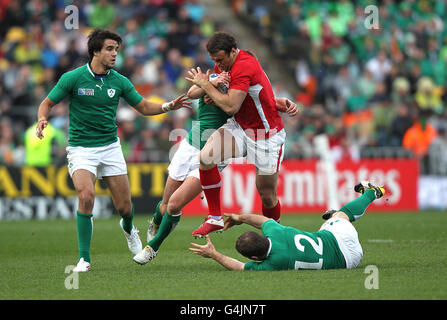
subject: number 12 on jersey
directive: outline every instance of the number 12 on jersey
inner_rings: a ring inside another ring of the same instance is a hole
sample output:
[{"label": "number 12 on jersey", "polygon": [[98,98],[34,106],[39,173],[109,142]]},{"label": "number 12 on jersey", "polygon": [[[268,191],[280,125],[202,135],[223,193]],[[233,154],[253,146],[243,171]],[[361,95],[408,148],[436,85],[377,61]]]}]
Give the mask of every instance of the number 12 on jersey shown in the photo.
[{"label": "number 12 on jersey", "polygon": [[[306,235],[301,234],[297,234],[294,238],[295,244],[298,250],[304,253],[305,248],[300,242],[301,239],[306,240],[312,247],[318,255],[322,256],[323,252],[323,243],[321,239],[322,238],[317,237],[318,243],[316,243],[313,239]],[[323,264],[323,259],[319,258],[318,262],[311,262],[295,261],[295,265],[294,269],[296,270],[301,269],[321,269]]]}]

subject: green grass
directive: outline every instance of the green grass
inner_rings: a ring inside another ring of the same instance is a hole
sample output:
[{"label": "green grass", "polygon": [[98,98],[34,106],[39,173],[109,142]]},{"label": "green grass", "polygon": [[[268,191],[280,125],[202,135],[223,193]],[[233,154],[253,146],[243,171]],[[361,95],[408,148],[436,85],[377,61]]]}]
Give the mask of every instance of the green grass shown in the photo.
[{"label": "green grass", "polygon": [[[134,263],[121,230],[118,225],[118,217],[94,221],[94,230],[92,242],[92,271],[79,275],[79,289],[65,289],[66,266],[77,264],[77,240],[75,220],[23,221],[0,222],[0,299],[160,299],[175,300],[179,299],[208,300],[235,299],[239,300],[342,299],[447,299],[447,253],[445,246],[447,239],[447,212],[427,211],[417,213],[369,214],[355,223],[365,255],[360,266],[353,270],[321,270],[261,272],[231,272],[211,260],[197,256],[187,250],[192,239],[189,233],[201,223],[202,218],[185,217],[162,246],[156,259],[141,267]],[[238,226],[222,234],[213,235],[212,240],[218,250],[227,255],[247,261],[234,250],[234,242],[238,235],[251,227]],[[281,222],[307,231],[316,231],[322,223],[320,215],[284,215]],[[367,277],[365,267],[369,265],[377,266],[379,273],[379,289],[366,289],[364,284]],[[136,216],[135,223],[140,230],[141,239],[145,241],[148,216]]]}]

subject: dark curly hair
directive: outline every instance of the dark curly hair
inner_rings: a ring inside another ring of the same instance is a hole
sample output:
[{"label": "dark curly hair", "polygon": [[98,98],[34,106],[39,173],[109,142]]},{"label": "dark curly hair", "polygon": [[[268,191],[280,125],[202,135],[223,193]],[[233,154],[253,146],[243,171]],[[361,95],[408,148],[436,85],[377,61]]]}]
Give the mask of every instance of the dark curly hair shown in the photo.
[{"label": "dark curly hair", "polygon": [[209,40],[206,47],[209,54],[213,55],[222,50],[228,54],[230,53],[233,48],[237,49],[237,43],[235,38],[230,34],[226,32],[218,31],[220,32],[215,32],[213,35]]},{"label": "dark curly hair", "polygon": [[90,33],[88,37],[88,52],[90,61],[92,60],[94,56],[94,52],[100,51],[102,48],[106,39],[116,40],[115,41],[119,44],[117,45],[121,45],[122,41],[122,38],[117,34],[113,32],[103,29],[96,29]]}]

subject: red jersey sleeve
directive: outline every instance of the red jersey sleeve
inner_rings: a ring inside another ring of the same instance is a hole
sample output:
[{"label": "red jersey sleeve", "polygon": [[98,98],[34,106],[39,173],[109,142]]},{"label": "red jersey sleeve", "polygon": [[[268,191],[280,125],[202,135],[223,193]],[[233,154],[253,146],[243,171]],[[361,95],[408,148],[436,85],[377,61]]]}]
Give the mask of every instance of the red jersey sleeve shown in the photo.
[{"label": "red jersey sleeve", "polygon": [[229,89],[233,89],[240,90],[246,92],[248,92],[250,85],[252,81],[252,74],[250,65],[248,64],[243,63],[243,64],[234,65],[232,69],[230,74],[231,78],[230,82]]}]

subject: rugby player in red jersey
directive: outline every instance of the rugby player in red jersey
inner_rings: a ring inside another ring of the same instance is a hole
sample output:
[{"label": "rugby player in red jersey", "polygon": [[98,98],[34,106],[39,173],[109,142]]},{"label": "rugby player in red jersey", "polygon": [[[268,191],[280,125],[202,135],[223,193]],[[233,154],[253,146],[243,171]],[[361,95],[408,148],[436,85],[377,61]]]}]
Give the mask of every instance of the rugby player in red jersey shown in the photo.
[{"label": "rugby player in red jersey", "polygon": [[223,223],[220,201],[221,178],[216,164],[231,158],[246,157],[247,161],[255,165],[256,171],[256,187],[262,201],[262,214],[279,222],[280,216],[280,205],[276,193],[279,169],[284,155],[283,151],[286,134],[276,103],[272,87],[268,78],[256,57],[250,53],[238,48],[235,38],[226,32],[217,32],[208,40],[207,49],[210,57],[215,63],[214,72],[219,73],[224,71],[229,73],[230,77],[229,89],[227,93],[222,93],[209,82],[210,69],[205,73],[199,68],[190,70],[189,75],[186,79],[202,89],[213,100],[215,104],[232,117],[210,137],[200,154],[200,180],[209,206],[209,215],[198,229],[192,232],[192,236],[203,237],[212,232],[223,230]]}]

